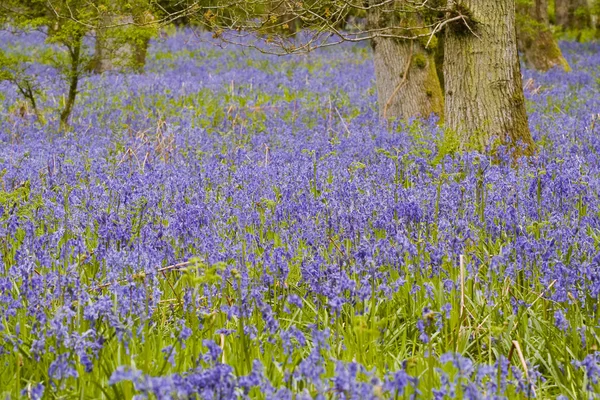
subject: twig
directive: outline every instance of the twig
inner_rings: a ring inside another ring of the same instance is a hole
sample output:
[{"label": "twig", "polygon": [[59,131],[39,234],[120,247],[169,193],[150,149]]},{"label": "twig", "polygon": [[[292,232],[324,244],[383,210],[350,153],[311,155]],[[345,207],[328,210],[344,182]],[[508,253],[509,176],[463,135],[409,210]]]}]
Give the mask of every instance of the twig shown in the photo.
[{"label": "twig", "polygon": [[463,21],[465,25],[469,30],[476,38],[481,40],[481,37],[475,33],[471,27],[469,25],[465,17],[461,15],[462,16],[460,16]]},{"label": "twig", "polygon": [[513,349],[516,350],[518,356],[521,364],[523,368],[525,376],[531,385],[531,386],[533,393],[533,398],[537,398],[534,385],[533,384],[530,379],[530,378],[527,365],[519,343],[517,340],[513,340],[512,343],[511,349],[509,352],[509,362],[511,361],[510,358],[512,357],[512,353]]},{"label": "twig", "polygon": [[338,107],[334,107],[336,112],[342,123],[348,136],[352,135],[345,121],[337,108]]},{"label": "twig", "polygon": [[[161,273],[180,269],[193,263],[191,261],[187,261],[156,269],[156,272]],[[127,279],[121,279],[121,280],[105,283],[97,286],[92,290],[100,290],[108,287],[114,284],[127,282]],[[148,275],[144,272],[131,275],[131,279],[143,279]]]},{"label": "twig", "polygon": [[264,144],[265,148],[265,160],[264,165],[265,167],[268,166],[269,158],[269,146],[266,144]]},{"label": "twig", "polygon": [[542,291],[532,303],[528,306],[526,310],[527,310],[533,307],[534,304],[547,292],[552,288],[557,281],[557,279],[554,279],[547,288]]},{"label": "twig", "polygon": [[464,314],[465,300],[465,274],[464,259],[464,255],[461,254],[459,257],[460,263],[460,288],[461,292],[460,305],[460,313],[461,319]]},{"label": "twig", "polygon": [[346,252],[342,250],[337,242],[331,237],[329,239],[339,253],[346,259],[350,259],[350,258]]},{"label": "twig", "polygon": [[222,361],[221,359],[222,364],[226,364],[225,353],[224,344],[225,346],[225,336],[222,332],[220,335],[220,345],[222,353]]},{"label": "twig", "polygon": [[463,16],[462,15],[458,15],[458,16],[442,21],[436,25],[434,29],[433,29],[429,38],[424,48],[428,48],[431,41],[436,33],[440,31],[446,24],[462,19],[464,20]]}]

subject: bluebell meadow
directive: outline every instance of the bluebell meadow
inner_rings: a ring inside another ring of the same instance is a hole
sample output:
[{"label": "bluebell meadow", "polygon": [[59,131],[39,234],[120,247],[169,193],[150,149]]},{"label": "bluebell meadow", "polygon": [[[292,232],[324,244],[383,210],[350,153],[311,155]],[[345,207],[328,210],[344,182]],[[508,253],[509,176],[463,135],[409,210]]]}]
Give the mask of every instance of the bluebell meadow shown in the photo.
[{"label": "bluebell meadow", "polygon": [[[64,81],[56,67],[33,62],[27,67],[44,89],[38,101],[48,125],[39,124],[32,113],[21,114],[22,100],[10,83],[0,83],[0,398],[313,399],[448,398],[596,398],[600,388],[599,315],[600,257],[600,43],[562,42],[562,49],[574,71],[524,72],[529,122],[540,153],[515,165],[500,149],[497,158],[459,150],[435,118],[383,124],[378,117],[369,46],[347,44],[301,56],[277,58],[238,48],[214,46],[207,36],[178,31],[152,42],[146,73],[89,75],[84,78],[69,132],[60,132],[57,111],[64,99]],[[1,48],[31,55],[50,49],[42,35],[0,32]]]}]

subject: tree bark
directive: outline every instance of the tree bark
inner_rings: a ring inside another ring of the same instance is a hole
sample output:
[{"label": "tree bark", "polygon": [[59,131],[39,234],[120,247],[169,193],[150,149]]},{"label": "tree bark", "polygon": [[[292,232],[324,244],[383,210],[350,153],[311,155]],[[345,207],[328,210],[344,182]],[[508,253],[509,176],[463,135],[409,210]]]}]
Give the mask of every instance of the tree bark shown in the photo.
[{"label": "tree bark", "polygon": [[569,71],[570,67],[565,59],[549,26],[548,5],[548,0],[534,0],[532,4],[528,5],[519,5],[517,8],[517,34],[519,50],[523,53],[525,62],[529,67],[542,71],[546,71],[556,66],[561,66],[564,70]]},{"label": "tree bark", "polygon": [[[433,51],[426,49],[421,40],[405,40],[394,38],[375,37],[372,41],[373,54],[380,115],[383,118],[397,118],[428,117],[433,113],[443,118],[443,94],[436,71]],[[369,26],[374,27],[386,26],[390,13],[384,13],[380,8],[376,7],[369,10],[367,17]]]},{"label": "tree bark", "polygon": [[61,130],[65,130],[69,125],[69,121],[75,102],[78,91],[79,78],[81,71],[81,54],[82,38],[78,38],[69,48],[69,51],[71,67],[69,73],[69,89],[64,108],[60,116],[60,124]]},{"label": "tree bark", "polygon": [[462,148],[481,150],[494,150],[498,144],[514,149],[514,156],[534,154],[535,146],[529,130],[516,41],[515,16],[515,0],[463,0],[458,6],[456,0],[448,0],[449,8],[466,16],[467,24],[460,22],[449,25],[446,31],[444,68],[446,101],[445,114],[448,127],[459,136]]},{"label": "tree bark", "polygon": [[445,84],[443,71],[444,61],[445,35],[441,34],[438,36],[437,45],[435,51],[434,58],[436,66],[436,70],[442,91],[443,94],[445,91]]}]

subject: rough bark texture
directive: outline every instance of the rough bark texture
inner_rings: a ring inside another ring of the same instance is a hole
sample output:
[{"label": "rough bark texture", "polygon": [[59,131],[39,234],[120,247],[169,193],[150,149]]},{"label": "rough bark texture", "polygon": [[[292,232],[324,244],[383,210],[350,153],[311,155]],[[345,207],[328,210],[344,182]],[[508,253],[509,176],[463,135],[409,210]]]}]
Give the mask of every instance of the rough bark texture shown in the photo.
[{"label": "rough bark texture", "polygon": [[501,144],[515,149],[515,155],[529,155],[534,153],[535,147],[529,130],[516,41],[515,16],[515,0],[463,0],[458,7],[454,0],[449,0],[448,5],[452,8],[460,7],[461,14],[469,16],[469,28],[462,24],[453,24],[446,30],[444,67],[446,102],[445,113],[447,124],[460,138],[462,147],[483,150]]},{"label": "rough bark texture", "polygon": [[444,35],[439,35],[437,42],[437,46],[435,50],[434,60],[436,65],[436,70],[442,91],[443,94],[445,90],[445,84],[443,72],[444,61],[445,37]]},{"label": "rough bark texture", "polygon": [[[384,118],[393,118],[428,117],[433,113],[443,118],[443,94],[436,71],[433,51],[425,49],[424,44],[418,40],[403,40],[379,37],[373,39],[372,43],[380,116]],[[388,17],[390,13],[384,13],[378,8],[369,10],[368,17],[369,26],[374,27],[382,26],[387,22],[383,19]]]},{"label": "rough bark texture", "polygon": [[546,71],[555,66],[559,66],[568,71],[570,68],[561,51],[555,38],[549,27],[548,6],[547,0],[533,0],[533,3],[529,5],[519,5],[517,9],[517,34],[519,50],[523,53],[526,64],[530,67],[542,71]]}]

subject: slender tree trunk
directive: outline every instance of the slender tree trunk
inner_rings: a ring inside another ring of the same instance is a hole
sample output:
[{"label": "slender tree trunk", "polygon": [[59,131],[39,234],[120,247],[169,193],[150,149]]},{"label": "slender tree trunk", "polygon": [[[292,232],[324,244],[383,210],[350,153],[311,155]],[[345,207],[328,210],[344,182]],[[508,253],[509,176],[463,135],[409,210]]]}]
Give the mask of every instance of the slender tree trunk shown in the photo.
[{"label": "slender tree trunk", "polygon": [[587,0],[555,0],[555,4],[556,24],[566,29],[583,29],[591,27],[591,21],[590,8]]},{"label": "slender tree trunk", "polygon": [[598,38],[600,25],[599,24],[598,12],[600,11],[600,3],[595,0],[587,0],[588,8],[590,11],[590,17],[591,27],[596,30],[596,35]]},{"label": "slender tree trunk", "polygon": [[122,24],[134,24],[133,16],[129,15],[104,15],[101,20],[101,25],[97,30],[96,34],[94,64],[93,72],[100,74],[108,71],[121,69],[131,64],[131,60],[135,58],[134,50],[133,46],[122,38],[124,28],[110,26]]},{"label": "slender tree trunk", "polygon": [[147,27],[149,24],[153,24],[156,20],[153,14],[149,10],[144,10],[138,17],[134,18],[136,22],[144,27],[142,32],[136,36],[133,44],[134,48],[134,61],[133,68],[138,73],[143,73],[145,68],[150,39],[152,28]]},{"label": "slender tree trunk", "polygon": [[587,0],[570,0],[569,19],[569,28],[574,29],[583,29],[591,27],[591,19],[590,10]]},{"label": "slender tree trunk", "polygon": [[[14,81],[18,89],[21,94],[29,103],[37,119],[41,124],[45,124],[45,120],[40,110],[38,109],[37,104],[35,91],[31,84],[29,80],[26,79],[22,81],[16,80]],[[22,117],[24,117],[25,112],[22,112]]]},{"label": "slender tree trunk", "polygon": [[534,0],[532,5],[519,5],[517,8],[517,34],[519,50],[523,53],[526,64],[530,67],[542,71],[546,71],[553,67],[558,66],[562,67],[566,71],[571,70],[563,55],[553,34],[549,27],[548,4],[547,0]]},{"label": "slender tree trunk", "polygon": [[[464,15],[469,15],[467,27],[463,22],[450,25],[446,31],[444,68],[446,101],[445,114],[448,127],[459,136],[463,148],[474,148],[480,150],[493,149],[497,145],[504,145],[514,149],[516,156],[534,154],[535,148],[528,126],[516,40],[515,17],[515,0],[463,0],[460,4],[460,12]],[[455,0],[448,0],[449,9],[456,9],[457,5]]]},{"label": "slender tree trunk", "polygon": [[[420,40],[402,40],[394,38],[375,37],[372,41],[373,54],[380,116],[384,118],[395,118],[428,117],[433,113],[443,118],[443,94],[436,71],[433,51],[426,49]],[[369,10],[368,15],[368,24],[372,27],[385,26],[389,14],[377,7]]]},{"label": "slender tree trunk", "polygon": [[102,22],[102,26],[96,31],[95,54],[92,70],[96,73],[102,73],[115,70],[120,71],[133,69],[135,71],[140,73],[144,70],[149,42],[149,35],[144,32],[142,28],[135,27],[134,23],[140,25],[145,25],[150,23],[155,19],[150,13],[146,12],[137,17],[130,15],[108,15],[103,17]]},{"label": "slender tree trunk", "polygon": [[570,0],[555,0],[555,7],[556,25],[560,26],[564,28],[568,27],[569,23],[569,4]]},{"label": "slender tree trunk", "polygon": [[72,113],[73,107],[77,96],[80,71],[82,39],[80,37],[69,49],[71,65],[69,73],[69,89],[64,109],[61,113],[60,118],[60,125],[63,130],[67,128],[69,124],[69,119]]}]

